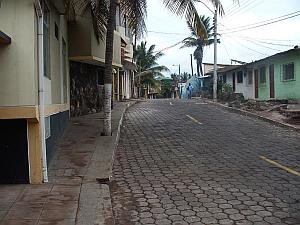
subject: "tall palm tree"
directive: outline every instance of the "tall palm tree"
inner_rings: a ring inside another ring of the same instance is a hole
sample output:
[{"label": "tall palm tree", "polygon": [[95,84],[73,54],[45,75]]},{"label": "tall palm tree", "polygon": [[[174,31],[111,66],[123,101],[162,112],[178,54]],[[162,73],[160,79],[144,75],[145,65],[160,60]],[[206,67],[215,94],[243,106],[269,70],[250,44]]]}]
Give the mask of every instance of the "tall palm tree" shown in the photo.
[{"label": "tall palm tree", "polygon": [[94,32],[96,37],[106,41],[105,60],[104,89],[105,89],[104,100],[104,110],[103,131],[103,135],[107,136],[111,136],[111,110],[112,88],[112,75],[113,69],[112,67],[114,43],[114,32],[116,24],[116,18],[117,6],[119,6],[120,11],[122,14],[127,16],[127,24],[134,34],[139,37],[145,30],[145,21],[147,5],[145,0],[65,0],[66,10],[69,20],[75,19],[77,14],[81,13],[85,10],[90,9],[92,13],[92,19],[94,27]]},{"label": "tall palm tree", "polygon": [[199,32],[188,22],[188,26],[191,31],[191,36],[190,36],[186,38],[182,41],[183,45],[181,48],[190,47],[196,47],[196,48],[193,54],[197,64],[197,74],[199,78],[200,74],[202,75],[200,76],[204,76],[202,67],[203,51],[204,47],[210,45],[214,43],[213,31],[213,27],[210,23],[210,17],[207,17],[203,15],[198,17],[200,19],[206,30],[206,35],[203,35],[203,33]]},{"label": "tall palm tree", "polygon": [[159,83],[157,79],[162,78],[164,77],[162,73],[162,72],[170,70],[167,67],[159,65],[157,62],[158,59],[164,55],[162,52],[155,52],[155,45],[151,45],[148,49],[147,46],[147,42],[142,41],[134,50],[134,58],[136,62],[138,68],[138,72],[136,76],[139,81],[139,88],[140,90],[141,86],[146,86],[147,90],[150,87],[156,87]]}]

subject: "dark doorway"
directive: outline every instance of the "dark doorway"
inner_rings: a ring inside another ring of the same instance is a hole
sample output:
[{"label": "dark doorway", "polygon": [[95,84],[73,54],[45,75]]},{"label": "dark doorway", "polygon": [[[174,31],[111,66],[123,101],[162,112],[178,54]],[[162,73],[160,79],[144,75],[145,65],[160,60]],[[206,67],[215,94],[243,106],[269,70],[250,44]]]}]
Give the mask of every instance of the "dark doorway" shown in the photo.
[{"label": "dark doorway", "polygon": [[255,98],[258,98],[258,70],[256,70],[258,69],[254,70],[254,74],[255,84]]},{"label": "dark doorway", "polygon": [[275,98],[275,94],[274,79],[274,66],[273,64],[269,66],[269,74],[270,90],[270,98]]},{"label": "dark doorway", "polygon": [[0,183],[29,183],[29,172],[28,153],[27,130],[27,121],[23,119],[15,119],[11,120],[0,120],[0,128],[1,132],[0,139]]},{"label": "dark doorway", "polygon": [[235,71],[232,75],[232,82],[233,92],[235,92],[236,88],[236,80],[235,82],[236,78],[235,80],[236,75],[235,77]]}]

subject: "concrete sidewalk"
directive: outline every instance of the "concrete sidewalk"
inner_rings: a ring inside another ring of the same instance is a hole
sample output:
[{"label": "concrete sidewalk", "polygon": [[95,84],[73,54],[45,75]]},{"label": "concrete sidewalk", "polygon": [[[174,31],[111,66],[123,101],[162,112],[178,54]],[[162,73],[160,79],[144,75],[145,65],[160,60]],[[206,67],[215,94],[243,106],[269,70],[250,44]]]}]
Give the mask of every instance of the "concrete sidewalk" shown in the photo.
[{"label": "concrete sidewalk", "polygon": [[71,119],[61,143],[57,146],[57,150],[49,168],[49,183],[38,185],[0,185],[0,225],[86,225],[115,224],[112,213],[109,186],[105,183],[111,175],[114,151],[115,151],[118,140],[120,126],[122,122],[123,115],[127,107],[135,102],[119,102],[115,104],[112,114],[112,127],[113,135],[110,137],[101,137],[100,134],[102,130],[102,113],[84,116]]}]

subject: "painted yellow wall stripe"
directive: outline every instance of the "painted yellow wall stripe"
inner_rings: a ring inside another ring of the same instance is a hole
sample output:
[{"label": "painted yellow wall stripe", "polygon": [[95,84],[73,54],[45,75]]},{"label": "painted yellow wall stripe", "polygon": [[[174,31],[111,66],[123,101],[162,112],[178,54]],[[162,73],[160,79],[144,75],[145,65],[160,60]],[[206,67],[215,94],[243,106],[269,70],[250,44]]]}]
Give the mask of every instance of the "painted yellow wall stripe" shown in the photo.
[{"label": "painted yellow wall stripe", "polygon": [[274,161],[269,159],[264,156],[260,156],[261,159],[270,163],[288,172],[297,176],[300,176],[300,173],[292,169],[282,165]]},{"label": "painted yellow wall stripe", "polygon": [[186,115],[186,116],[196,123],[201,124],[199,125],[203,124],[196,119],[189,115]]}]

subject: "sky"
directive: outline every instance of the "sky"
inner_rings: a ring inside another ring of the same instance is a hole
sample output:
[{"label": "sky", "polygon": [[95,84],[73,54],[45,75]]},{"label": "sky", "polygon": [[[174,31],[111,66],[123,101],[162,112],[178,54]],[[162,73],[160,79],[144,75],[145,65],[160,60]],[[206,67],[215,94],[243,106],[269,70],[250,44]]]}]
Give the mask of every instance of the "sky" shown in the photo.
[{"label": "sky", "polygon": [[[292,48],[296,45],[300,45],[300,0],[239,0],[239,4],[235,4],[232,0],[221,0],[225,13],[224,17],[218,17],[218,33],[221,34],[221,42],[217,47],[218,63],[226,64],[230,64],[233,59],[245,62],[251,62]],[[188,27],[184,18],[180,18],[170,12],[162,4],[163,0],[148,0],[148,10],[146,23],[148,32],[142,40],[147,42],[148,47],[154,43],[156,46],[155,50],[161,50],[169,47],[181,41],[190,34]],[[178,66],[180,63],[181,71],[191,73],[190,55],[196,49],[190,48],[180,48],[181,44],[163,51],[164,55],[157,63],[167,66],[170,70],[170,73],[178,73]],[[204,4],[200,3],[196,3],[198,14],[213,17],[212,12],[207,9],[206,6],[213,10],[213,7],[208,0],[203,0]],[[263,21],[272,22],[274,18],[283,19],[287,17],[281,17],[288,14],[295,17],[253,29],[242,30],[250,27],[248,25],[255,24],[252,26],[261,25]],[[208,63],[213,63],[213,54],[214,50],[213,45],[205,47],[203,62]],[[196,63],[193,59],[194,72],[195,74]],[[166,76],[170,76],[167,72]]]}]

